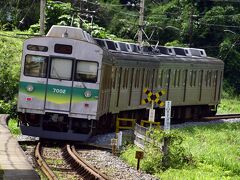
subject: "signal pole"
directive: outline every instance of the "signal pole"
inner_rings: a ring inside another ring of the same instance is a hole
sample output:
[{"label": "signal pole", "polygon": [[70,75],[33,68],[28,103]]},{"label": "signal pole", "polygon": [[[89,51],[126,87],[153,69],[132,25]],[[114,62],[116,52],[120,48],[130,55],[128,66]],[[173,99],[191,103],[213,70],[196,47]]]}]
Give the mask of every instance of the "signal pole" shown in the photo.
[{"label": "signal pole", "polygon": [[139,11],[140,14],[139,19],[139,23],[138,38],[138,42],[141,46],[142,42],[142,38],[143,34],[142,29],[143,27],[144,13],[145,0],[140,0],[140,13]]},{"label": "signal pole", "polygon": [[40,35],[44,35],[45,33],[45,23],[44,25],[45,21],[45,10],[46,0],[41,0],[40,5]]}]

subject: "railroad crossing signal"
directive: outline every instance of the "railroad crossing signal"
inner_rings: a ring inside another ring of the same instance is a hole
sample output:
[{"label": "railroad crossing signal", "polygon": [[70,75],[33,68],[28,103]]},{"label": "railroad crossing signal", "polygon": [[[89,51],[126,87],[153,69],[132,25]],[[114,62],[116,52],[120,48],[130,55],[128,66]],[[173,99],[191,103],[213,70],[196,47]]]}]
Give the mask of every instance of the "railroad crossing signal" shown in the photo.
[{"label": "railroad crossing signal", "polygon": [[156,103],[160,106],[164,106],[164,102],[160,100],[160,96],[164,95],[166,92],[165,90],[162,90],[154,94],[154,93],[149,90],[150,89],[145,88],[144,91],[144,92],[147,96],[148,97],[142,100],[142,104],[145,104],[151,102],[152,104],[152,101]]}]

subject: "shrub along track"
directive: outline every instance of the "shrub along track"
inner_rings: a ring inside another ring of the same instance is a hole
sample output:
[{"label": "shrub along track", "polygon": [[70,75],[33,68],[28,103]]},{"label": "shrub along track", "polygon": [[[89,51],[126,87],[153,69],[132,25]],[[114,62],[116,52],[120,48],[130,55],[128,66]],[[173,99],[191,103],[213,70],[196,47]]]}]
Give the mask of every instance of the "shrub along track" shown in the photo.
[{"label": "shrub along track", "polygon": [[[35,157],[38,164],[40,168],[48,178],[49,179],[88,179],[95,179],[104,180],[109,178],[88,164],[83,160],[81,159],[79,155],[76,151],[74,146],[69,146],[71,145],[67,144],[61,148],[56,148],[41,147],[40,141],[36,146],[35,153]],[[43,155],[44,159],[42,157]]]}]

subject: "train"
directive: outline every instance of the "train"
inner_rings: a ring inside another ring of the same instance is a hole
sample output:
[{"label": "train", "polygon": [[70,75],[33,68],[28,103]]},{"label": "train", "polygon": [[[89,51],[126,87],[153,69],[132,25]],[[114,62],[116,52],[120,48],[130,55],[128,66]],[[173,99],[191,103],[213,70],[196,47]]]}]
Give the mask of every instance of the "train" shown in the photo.
[{"label": "train", "polygon": [[[114,129],[117,117],[132,118],[138,121],[147,118],[148,110],[151,105],[141,103],[146,96],[144,88],[154,93],[165,90],[166,94],[160,97],[161,101],[172,100],[172,116],[175,120],[188,119],[198,119],[204,116],[211,116],[216,114],[218,104],[220,103],[223,78],[224,64],[222,60],[208,56],[203,49],[175,47],[168,47],[156,45],[140,46],[138,44],[95,38],[81,28],[53,25],[46,36],[30,38],[24,41],[22,56],[17,109],[19,115],[20,127],[22,134],[43,138],[63,140],[86,141],[94,134]],[[156,121],[160,121],[164,108],[155,103]]]}]

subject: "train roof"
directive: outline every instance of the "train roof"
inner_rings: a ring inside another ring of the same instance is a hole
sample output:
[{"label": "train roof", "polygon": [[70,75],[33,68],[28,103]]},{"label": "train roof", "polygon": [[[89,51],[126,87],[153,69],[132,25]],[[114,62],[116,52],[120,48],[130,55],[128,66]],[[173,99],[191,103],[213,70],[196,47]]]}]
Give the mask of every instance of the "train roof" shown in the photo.
[{"label": "train roof", "polygon": [[216,58],[210,57],[208,57],[204,49],[194,48],[174,47],[156,46],[156,47],[152,45],[146,46],[142,46],[142,50],[138,44],[137,44],[122,42],[115,41],[107,39],[103,39],[95,38],[95,40],[99,46],[108,51],[117,59],[120,60],[139,60],[153,62],[155,61],[176,63],[179,62],[205,63],[214,64],[224,64],[222,60]]},{"label": "train roof", "polygon": [[111,53],[115,58],[116,60],[120,60],[137,61],[148,62],[155,63],[153,62],[160,63],[158,62],[169,63],[186,63],[205,64],[203,63],[210,64],[215,64],[224,65],[223,61],[219,59],[211,57],[188,57],[190,56],[182,57],[175,56],[157,55],[138,54],[127,53],[117,52],[111,52]]},{"label": "train roof", "polygon": [[52,37],[65,38],[77,40],[85,41],[93,43],[95,43],[95,41],[90,34],[80,28],[74,27],[65,26],[53,25],[50,29],[46,36],[48,37]]}]

